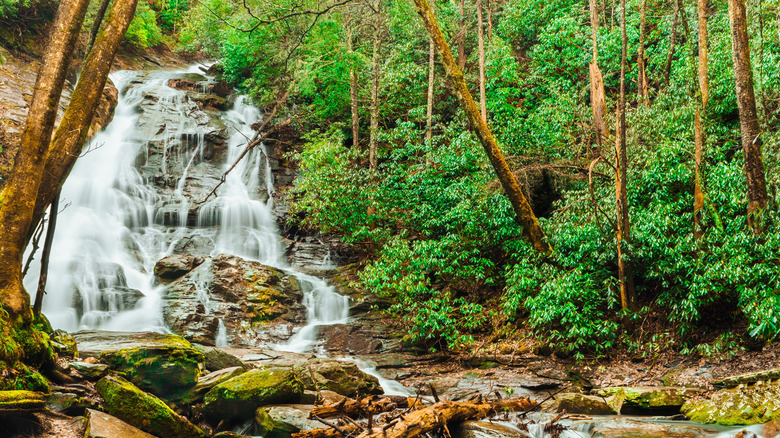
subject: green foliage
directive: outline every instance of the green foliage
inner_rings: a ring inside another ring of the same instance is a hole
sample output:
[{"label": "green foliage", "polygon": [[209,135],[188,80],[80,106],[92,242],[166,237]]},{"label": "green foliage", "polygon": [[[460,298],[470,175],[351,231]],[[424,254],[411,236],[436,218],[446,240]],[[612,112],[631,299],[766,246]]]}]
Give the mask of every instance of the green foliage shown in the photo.
[{"label": "green foliage", "polygon": [[125,37],[127,42],[135,46],[143,48],[155,46],[163,42],[163,34],[157,22],[157,15],[150,5],[146,0],[140,0],[138,4],[134,18],[129,27]]}]

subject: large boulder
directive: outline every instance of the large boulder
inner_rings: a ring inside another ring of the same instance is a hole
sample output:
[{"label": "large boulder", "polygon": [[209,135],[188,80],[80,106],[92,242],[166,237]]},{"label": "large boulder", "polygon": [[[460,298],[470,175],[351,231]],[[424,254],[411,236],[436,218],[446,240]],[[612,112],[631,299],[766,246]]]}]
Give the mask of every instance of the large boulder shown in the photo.
[{"label": "large boulder", "polygon": [[576,393],[564,393],[556,395],[554,401],[544,408],[550,412],[566,412],[572,414],[597,415],[614,415],[618,412],[601,397],[592,396]]},{"label": "large boulder", "polygon": [[227,339],[231,345],[256,345],[263,342],[278,343],[286,340],[292,333],[293,325],[305,324],[305,308],[302,304],[303,294],[297,279],[278,269],[235,256],[222,254],[210,259],[167,286],[163,304],[165,322],[173,331],[193,341],[206,345],[215,345],[220,323],[224,324]]},{"label": "large boulder", "polygon": [[233,367],[229,368],[225,368],[218,371],[215,371],[200,378],[197,385],[193,389],[189,398],[190,401],[201,400],[203,396],[213,387],[232,379],[245,372],[244,368],[240,367]]},{"label": "large boulder", "polygon": [[175,335],[146,332],[137,333],[121,332],[81,331],[74,334],[83,355],[97,357],[112,369],[119,372],[140,388],[171,401],[181,400],[197,383],[204,358],[203,354],[195,348],[187,340]]},{"label": "large boulder", "polygon": [[682,405],[689,399],[701,393],[701,389],[678,387],[610,387],[599,390],[597,394],[602,397],[611,397],[610,405],[621,414],[660,415],[679,413]]},{"label": "large boulder", "polygon": [[154,269],[154,273],[157,278],[163,282],[167,282],[175,280],[183,276],[199,265],[203,263],[204,259],[202,257],[198,257],[188,254],[181,255],[177,254],[175,255],[170,255],[163,258],[156,263]]},{"label": "large boulder", "polygon": [[258,407],[274,404],[295,403],[299,401],[304,391],[304,385],[293,370],[286,368],[271,368],[262,370],[254,370],[247,372],[214,387],[204,396],[204,412],[212,419],[244,420],[253,418]]},{"label": "large boulder", "polygon": [[130,382],[120,377],[108,376],[99,381],[96,385],[96,389],[105,401],[107,412],[131,425],[156,436],[168,438],[205,438],[206,434],[199,428],[191,423],[185,418],[177,414],[160,399],[144,392]]},{"label": "large boulder", "polygon": [[221,349],[212,347],[207,347],[204,354],[205,358],[205,365],[207,370],[212,371],[217,371],[225,368],[240,367],[246,370],[252,368],[239,358]]},{"label": "large boulder", "polygon": [[752,385],[741,385],[735,388],[720,390],[708,396],[689,400],[681,407],[681,412],[693,421],[704,423],[715,423],[723,425],[742,425],[763,423],[780,419],[780,381],[766,383],[760,381]]},{"label": "large boulder", "polygon": [[322,427],[322,423],[309,419],[309,415],[312,409],[311,405],[280,405],[258,408],[255,414],[255,424],[258,432],[266,438],[286,437],[293,433],[303,430],[308,430]]}]

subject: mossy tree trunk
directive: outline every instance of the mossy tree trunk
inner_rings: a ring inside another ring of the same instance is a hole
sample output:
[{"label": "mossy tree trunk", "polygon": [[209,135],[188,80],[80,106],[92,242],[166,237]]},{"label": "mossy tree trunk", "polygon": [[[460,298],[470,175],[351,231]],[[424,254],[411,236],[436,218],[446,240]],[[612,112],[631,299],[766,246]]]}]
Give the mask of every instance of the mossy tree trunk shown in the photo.
[{"label": "mossy tree trunk", "polygon": [[622,242],[630,242],[630,223],[627,196],[627,171],[628,167],[626,135],[626,79],[627,57],[626,0],[621,0],[621,25],[622,43],[620,81],[619,121],[618,137],[619,143],[616,148],[616,166],[618,171],[617,190],[617,229],[618,266],[620,281],[621,308],[627,309],[632,307],[634,300],[634,289],[633,272],[631,262],[626,257]]},{"label": "mossy tree trunk", "polygon": [[466,114],[471,126],[486,152],[502,186],[510,201],[519,223],[523,228],[523,232],[536,250],[545,253],[551,251],[540,225],[514,175],[506,162],[496,141],[482,116],[468,88],[462,72],[459,68],[441,31],[432,10],[426,0],[414,0],[418,12],[422,18],[424,25],[434,42],[444,68],[448,83]]},{"label": "mossy tree trunk", "polygon": [[709,93],[708,82],[708,55],[707,22],[708,4],[707,0],[698,0],[697,4],[698,10],[698,78],[700,94],[700,108],[696,109],[694,122],[695,140],[695,170],[694,205],[694,235],[698,240],[705,234],[701,224],[704,201],[703,184],[701,170],[701,164],[705,139],[705,133],[702,118],[707,106]]}]

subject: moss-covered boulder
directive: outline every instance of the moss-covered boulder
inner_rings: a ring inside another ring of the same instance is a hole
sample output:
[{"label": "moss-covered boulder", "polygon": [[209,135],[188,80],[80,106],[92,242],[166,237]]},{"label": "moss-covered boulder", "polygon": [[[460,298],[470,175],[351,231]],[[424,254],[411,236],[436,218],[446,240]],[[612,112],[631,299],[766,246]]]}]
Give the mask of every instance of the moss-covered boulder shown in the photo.
[{"label": "moss-covered boulder", "polygon": [[44,409],[46,404],[46,395],[42,392],[19,390],[11,390],[9,391],[0,391],[0,413],[11,413],[21,411],[34,411]]},{"label": "moss-covered boulder", "polygon": [[602,397],[611,397],[610,404],[615,410],[622,414],[650,414],[654,415],[669,414],[675,414],[680,412],[680,408],[686,401],[701,393],[701,389],[680,387],[611,387],[599,390],[597,394]]},{"label": "moss-covered boulder", "polygon": [[86,415],[88,424],[85,438],[155,438],[154,436],[128,424],[115,417],[96,410],[88,409]]},{"label": "moss-covered boulder", "polygon": [[306,390],[329,390],[344,396],[351,397],[364,396],[384,393],[377,378],[361,371],[354,363],[329,359],[315,359],[294,368],[304,384]]},{"label": "moss-covered boulder", "polygon": [[76,358],[79,358],[79,350],[75,339],[71,334],[63,330],[55,330],[50,335],[52,346],[57,353],[61,356]]},{"label": "moss-covered boulder", "polygon": [[98,380],[103,377],[108,373],[109,368],[107,364],[93,363],[80,362],[76,361],[69,364],[69,368],[73,369],[86,378],[90,380]]},{"label": "moss-covered boulder", "polygon": [[751,386],[741,385],[735,388],[720,390],[706,397],[689,400],[681,407],[681,412],[693,421],[704,423],[715,423],[723,425],[743,425],[763,423],[775,420],[780,420],[780,382],[758,382]]},{"label": "moss-covered boulder", "polygon": [[299,401],[304,391],[304,385],[293,370],[289,368],[272,368],[260,370],[253,370],[240,375],[211,389],[204,397],[204,413],[213,419],[245,420],[253,418],[255,412],[258,407],[274,404],[295,403]]},{"label": "moss-covered boulder", "polygon": [[116,376],[107,376],[99,381],[96,385],[96,389],[105,401],[107,413],[114,416],[131,425],[156,436],[170,438],[198,438],[207,436],[204,432],[185,418],[177,414],[160,399],[150,394],[144,392],[127,380]]},{"label": "moss-covered boulder", "polygon": [[196,386],[192,389],[191,394],[187,399],[191,402],[201,400],[204,395],[212,388],[220,384],[232,379],[245,372],[244,368],[238,367],[231,367],[210,373],[200,378]]},{"label": "moss-covered boulder", "polygon": [[207,347],[204,354],[205,358],[205,366],[208,371],[216,371],[227,368],[236,367],[240,367],[246,370],[253,368],[235,356],[218,348],[212,347]]},{"label": "moss-covered boulder", "polygon": [[549,405],[545,407],[545,410],[551,412],[565,412],[573,414],[598,415],[614,415],[618,412],[601,397],[592,396],[576,393],[565,393],[556,395],[554,400]]},{"label": "moss-covered boulder", "polygon": [[255,414],[255,423],[257,431],[265,438],[282,438],[290,436],[290,434],[305,430],[320,428],[322,424],[314,420],[308,418],[313,406],[303,405],[283,405],[281,406],[273,406],[258,408]]},{"label": "moss-covered boulder", "polygon": [[129,380],[140,388],[170,401],[181,401],[197,383],[204,358],[203,354],[184,338],[174,335],[147,332],[139,333],[88,331],[90,332],[79,332],[74,335],[84,355],[96,356],[113,370],[122,374]]}]

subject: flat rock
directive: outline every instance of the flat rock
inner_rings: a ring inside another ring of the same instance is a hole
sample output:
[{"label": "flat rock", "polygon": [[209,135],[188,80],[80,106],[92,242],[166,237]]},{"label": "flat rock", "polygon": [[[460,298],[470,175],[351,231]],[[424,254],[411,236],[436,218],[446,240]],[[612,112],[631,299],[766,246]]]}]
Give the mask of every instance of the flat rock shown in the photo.
[{"label": "flat rock", "polygon": [[592,438],[700,438],[713,436],[715,431],[705,427],[699,427],[687,424],[661,423],[628,419],[617,418],[605,421],[599,421],[592,423],[591,434]]},{"label": "flat rock", "polygon": [[484,421],[467,421],[454,428],[453,438],[526,438],[529,436],[518,429],[509,425]]},{"label": "flat rock", "polygon": [[767,381],[780,379],[780,368],[769,370],[727,377],[713,383],[714,387],[720,387],[731,388],[736,387],[741,384],[750,385],[762,381],[766,382]]},{"label": "flat rock", "polygon": [[723,425],[746,425],[763,423],[780,420],[780,382],[765,383],[760,381],[750,386],[743,385],[733,388],[720,390],[708,396],[689,400],[681,407],[681,412],[693,421],[704,423],[715,423]]},{"label": "flat rock", "polygon": [[96,363],[76,362],[69,363],[69,367],[73,369],[86,378],[90,380],[98,380],[106,375],[108,371],[109,366],[105,364]]},{"label": "flat rock", "polygon": [[96,410],[88,409],[87,411],[88,425],[86,438],[155,438],[154,436],[147,433],[122,421],[115,417],[105,413]]},{"label": "flat rock", "polygon": [[617,411],[622,414],[651,414],[656,415],[677,414],[685,402],[701,393],[701,389],[680,387],[610,387],[599,390],[597,394],[602,397],[612,397],[609,404]]},{"label": "flat rock", "polygon": [[316,429],[323,426],[322,424],[314,420],[308,418],[313,406],[309,405],[277,405],[259,408],[256,413],[255,420],[258,429],[266,431],[262,434],[267,437],[272,436],[282,436],[304,430]]},{"label": "flat rock", "polygon": [[555,395],[554,401],[545,407],[545,410],[551,412],[566,412],[572,414],[597,415],[614,415],[618,412],[601,397],[587,395],[575,393],[563,393]]}]

